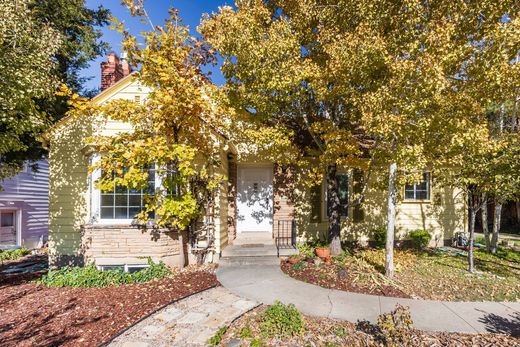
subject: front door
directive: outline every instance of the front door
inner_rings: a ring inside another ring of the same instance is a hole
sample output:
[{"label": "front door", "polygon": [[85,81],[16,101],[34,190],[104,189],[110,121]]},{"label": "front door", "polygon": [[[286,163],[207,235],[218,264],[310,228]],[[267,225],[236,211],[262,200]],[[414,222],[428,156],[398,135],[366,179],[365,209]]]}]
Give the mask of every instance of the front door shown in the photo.
[{"label": "front door", "polygon": [[16,246],[17,244],[16,216],[16,211],[12,210],[0,210],[0,246]]},{"label": "front door", "polygon": [[237,174],[237,230],[239,233],[250,232],[272,232],[273,205],[273,168],[269,166],[239,166]]}]

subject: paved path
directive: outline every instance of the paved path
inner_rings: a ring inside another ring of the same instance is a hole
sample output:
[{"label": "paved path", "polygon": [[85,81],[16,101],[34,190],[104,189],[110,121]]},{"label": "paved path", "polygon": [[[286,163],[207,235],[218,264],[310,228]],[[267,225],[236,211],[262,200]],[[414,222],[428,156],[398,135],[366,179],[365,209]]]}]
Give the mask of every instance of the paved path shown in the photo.
[{"label": "paved path", "polygon": [[410,307],[411,312],[415,327],[423,330],[434,331],[463,332],[499,332],[520,335],[520,303],[472,302],[445,302],[425,300],[404,299],[360,294],[335,290],[327,289],[290,278],[281,271],[278,258],[274,257],[267,262],[265,258],[258,264],[250,261],[245,263],[227,262],[220,264],[217,273],[218,280],[229,290],[243,298],[269,304],[277,300],[286,303],[294,303],[299,310],[308,315],[328,317],[356,322],[360,320],[368,320],[374,323],[379,314],[392,310],[397,303]]},{"label": "paved path", "polygon": [[208,339],[215,335],[220,327],[229,325],[235,319],[258,305],[256,302],[238,297],[223,287],[215,287],[176,302],[155,313],[137,324],[112,341],[108,346],[123,347],[188,346],[207,346]]}]

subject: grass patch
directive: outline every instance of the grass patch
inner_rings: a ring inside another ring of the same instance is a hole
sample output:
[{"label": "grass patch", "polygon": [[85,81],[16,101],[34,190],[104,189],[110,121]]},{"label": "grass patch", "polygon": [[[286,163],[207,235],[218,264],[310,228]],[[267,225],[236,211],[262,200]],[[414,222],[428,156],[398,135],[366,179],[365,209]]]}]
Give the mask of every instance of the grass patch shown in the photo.
[{"label": "grass patch", "polygon": [[0,250],[0,262],[3,263],[4,261],[11,260],[15,260],[23,257],[29,254],[30,250],[26,248],[17,248],[19,249],[5,250]]},{"label": "grass patch", "polygon": [[220,344],[220,343],[228,328],[226,327],[228,326],[223,326],[218,329],[214,336],[209,339],[208,342],[209,346],[214,347]]},{"label": "grass patch", "polygon": [[172,273],[170,269],[163,263],[154,263],[150,258],[148,261],[149,267],[133,273],[128,273],[121,271],[114,270],[104,271],[98,270],[94,264],[92,264],[82,267],[66,267],[56,270],[51,270],[37,282],[49,287],[79,287],[90,288],[94,287],[98,288],[112,286],[117,286],[125,284],[144,283],[156,279],[164,278]]}]

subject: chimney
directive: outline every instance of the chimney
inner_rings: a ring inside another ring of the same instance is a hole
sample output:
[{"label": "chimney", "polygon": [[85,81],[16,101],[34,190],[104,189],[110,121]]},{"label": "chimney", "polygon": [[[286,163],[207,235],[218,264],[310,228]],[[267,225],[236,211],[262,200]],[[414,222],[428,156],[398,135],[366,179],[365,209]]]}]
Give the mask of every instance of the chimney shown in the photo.
[{"label": "chimney", "polygon": [[118,57],[115,53],[109,53],[107,61],[101,63],[101,91],[103,91],[117,83],[118,81],[132,72],[132,69],[125,58],[121,63]]}]

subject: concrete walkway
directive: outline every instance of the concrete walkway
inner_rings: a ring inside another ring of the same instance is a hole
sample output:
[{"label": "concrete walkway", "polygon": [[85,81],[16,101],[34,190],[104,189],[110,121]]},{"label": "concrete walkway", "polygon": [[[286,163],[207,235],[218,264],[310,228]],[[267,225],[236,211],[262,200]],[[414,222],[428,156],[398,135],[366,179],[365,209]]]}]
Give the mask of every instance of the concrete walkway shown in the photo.
[{"label": "concrete walkway", "polygon": [[135,325],[112,341],[108,346],[117,347],[144,347],[167,346],[208,346],[207,340],[214,336],[220,327],[227,326],[234,320],[258,305],[256,302],[238,297],[222,287],[215,287],[176,302],[153,314]]},{"label": "concrete walkway", "polygon": [[445,302],[425,300],[404,299],[360,294],[335,290],[327,289],[290,278],[281,271],[278,257],[263,257],[244,261],[239,259],[221,262],[217,272],[217,276],[220,283],[232,292],[243,298],[268,304],[278,300],[285,303],[294,303],[299,310],[308,315],[327,317],[355,322],[362,320],[367,320],[375,323],[378,315],[392,310],[397,303],[405,306],[409,306],[415,327],[423,330],[434,331],[461,332],[495,332],[520,335],[520,303],[472,302]]}]

